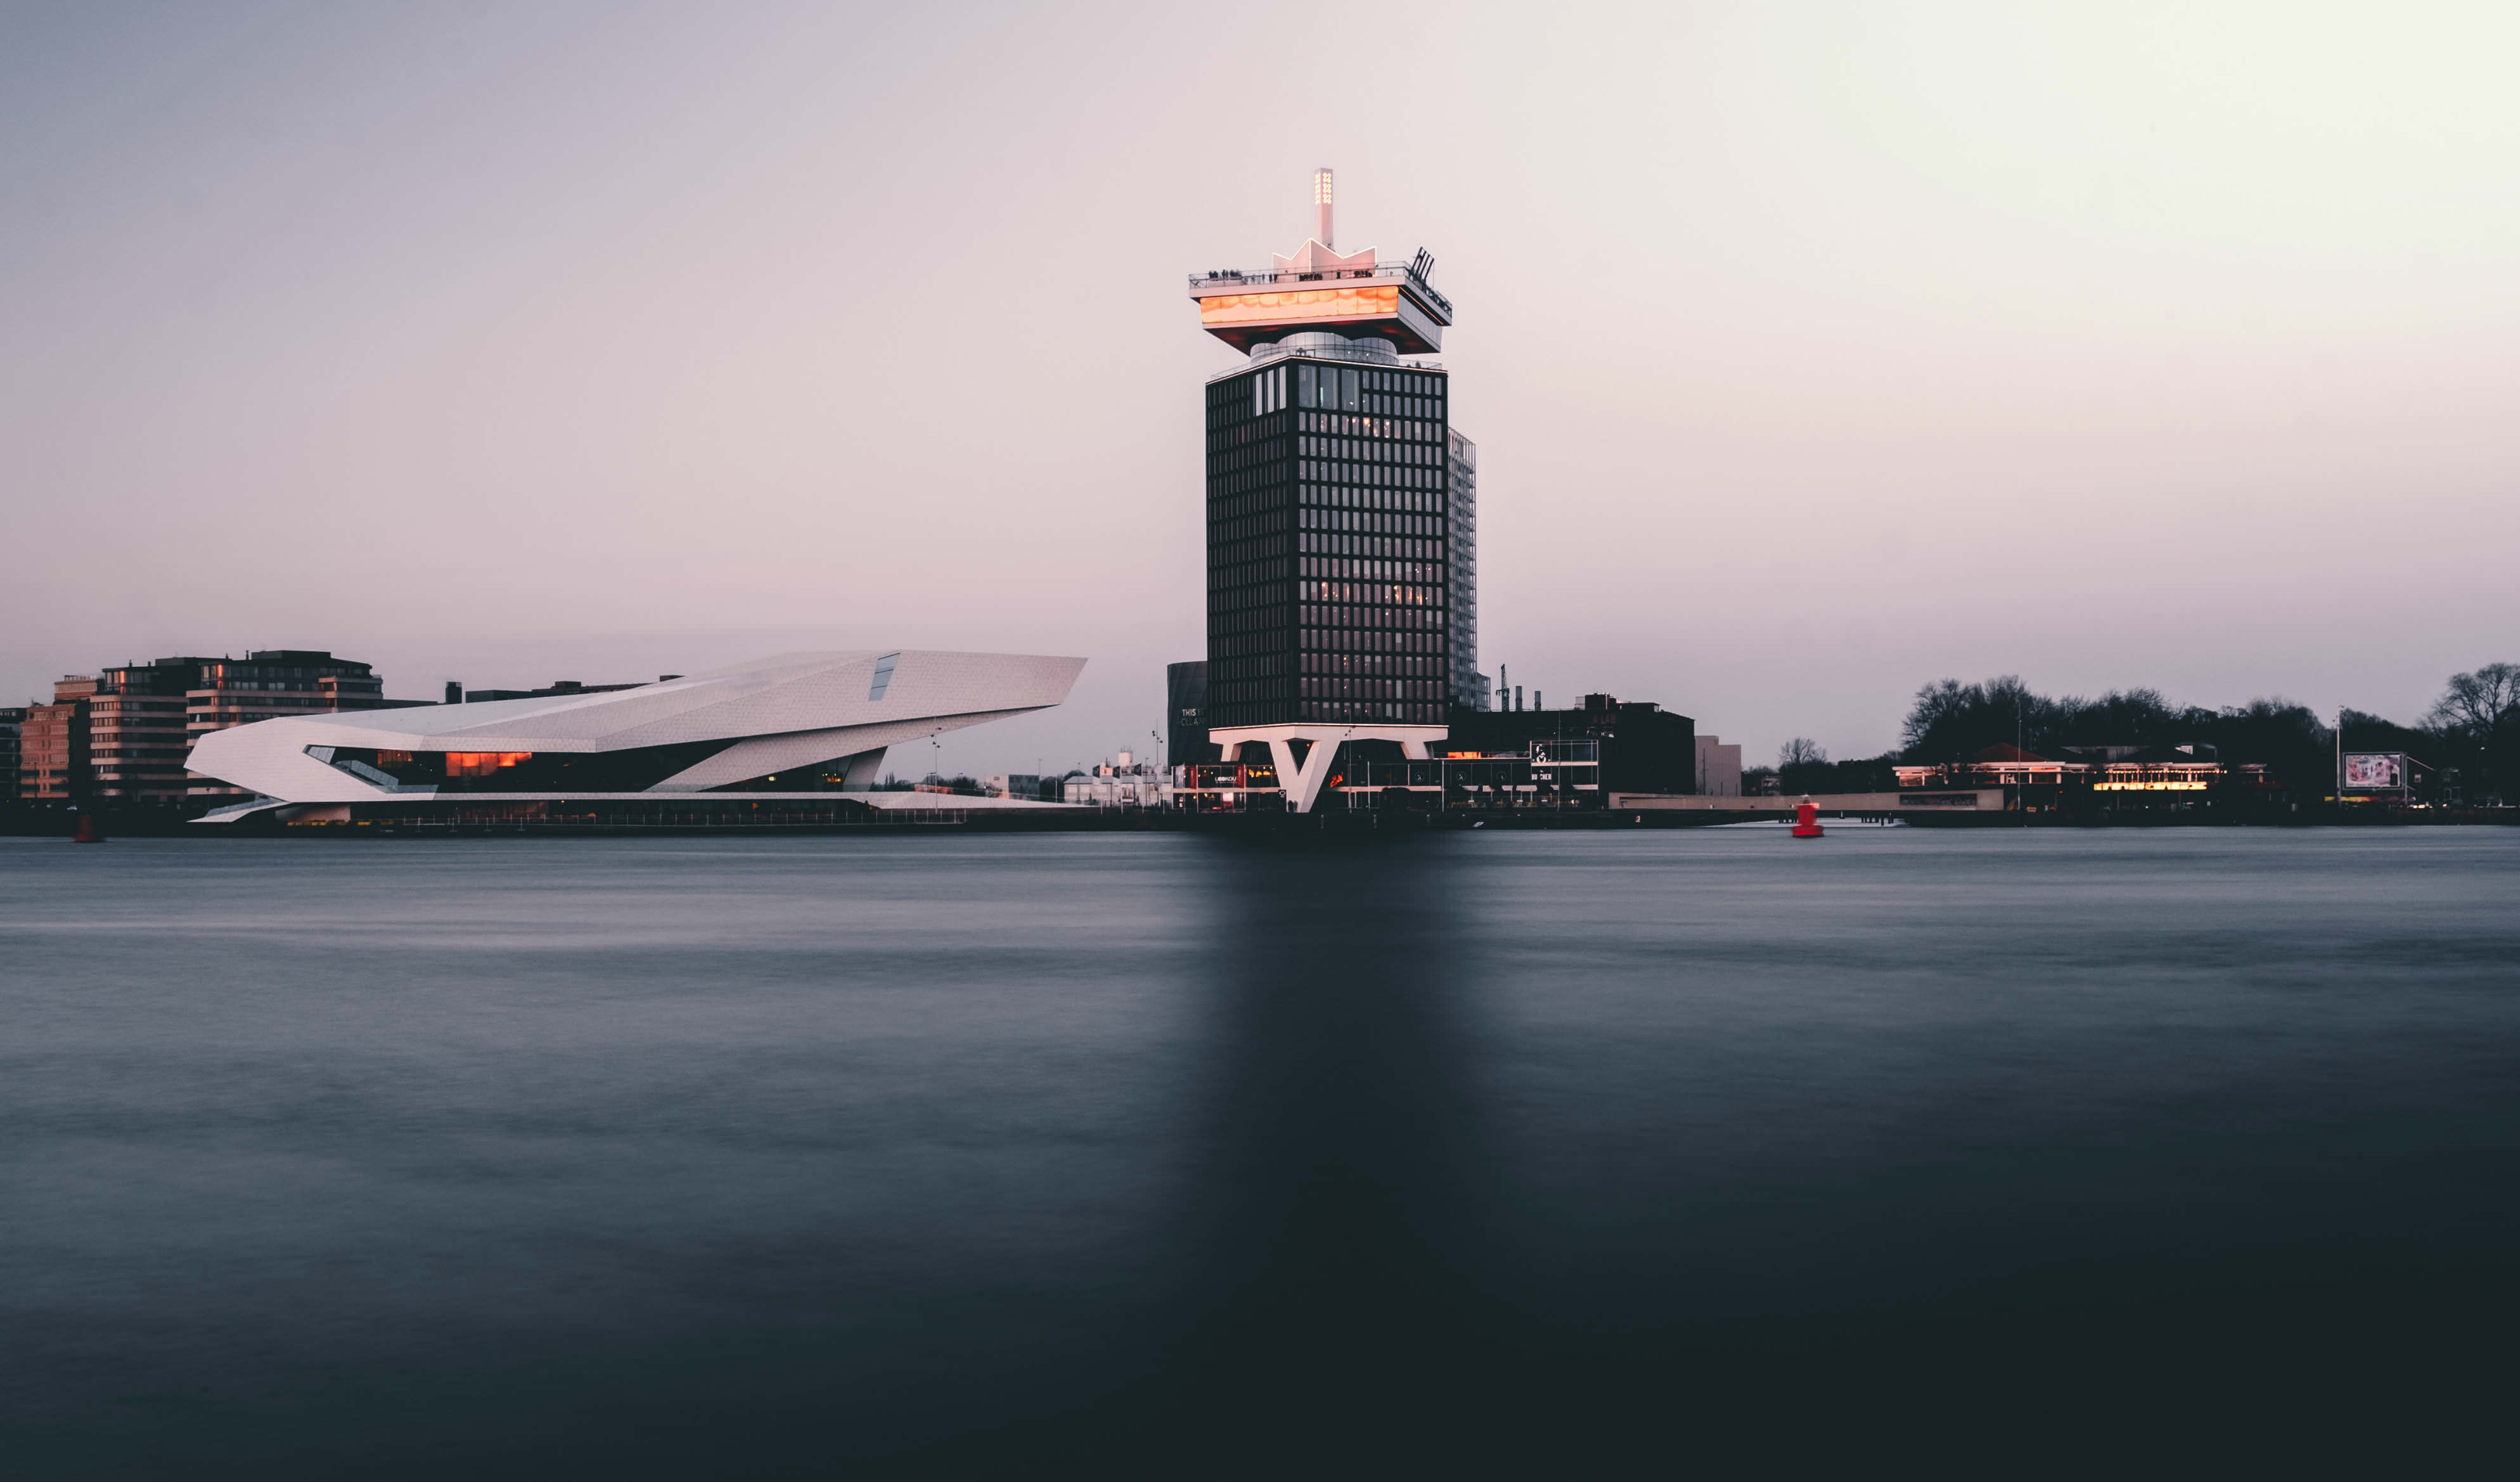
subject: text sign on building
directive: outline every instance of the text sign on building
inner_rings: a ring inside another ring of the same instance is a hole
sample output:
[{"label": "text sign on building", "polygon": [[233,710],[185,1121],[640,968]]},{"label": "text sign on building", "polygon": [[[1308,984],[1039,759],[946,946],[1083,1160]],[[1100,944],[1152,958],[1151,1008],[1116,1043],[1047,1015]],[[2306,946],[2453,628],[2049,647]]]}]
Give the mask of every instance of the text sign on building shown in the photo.
[{"label": "text sign on building", "polygon": [[2346,753],[2343,759],[2344,771],[2343,786],[2350,790],[2395,789],[2406,786],[2408,773],[2405,753]]}]

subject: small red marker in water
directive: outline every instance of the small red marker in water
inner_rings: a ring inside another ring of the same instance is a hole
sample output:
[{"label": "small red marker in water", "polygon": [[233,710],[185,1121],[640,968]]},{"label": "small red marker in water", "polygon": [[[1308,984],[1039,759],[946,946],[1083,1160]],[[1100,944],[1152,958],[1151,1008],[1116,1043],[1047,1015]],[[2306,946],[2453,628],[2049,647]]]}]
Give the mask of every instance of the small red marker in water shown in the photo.
[{"label": "small red marker in water", "polygon": [[1823,836],[1823,831],[1818,820],[1817,806],[1807,795],[1797,806],[1795,823],[1791,831],[1791,836],[1798,838],[1816,838]]}]

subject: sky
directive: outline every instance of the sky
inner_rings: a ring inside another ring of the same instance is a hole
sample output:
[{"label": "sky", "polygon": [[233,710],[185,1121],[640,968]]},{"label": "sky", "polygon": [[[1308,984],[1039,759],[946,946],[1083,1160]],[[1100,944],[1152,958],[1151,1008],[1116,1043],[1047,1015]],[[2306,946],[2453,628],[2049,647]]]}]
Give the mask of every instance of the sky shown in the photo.
[{"label": "sky", "polygon": [[1309,171],[1337,168],[1340,247],[1436,254],[1458,427],[1480,445],[1480,664],[1562,704],[1589,691],[1660,701],[1765,760],[1790,736],[1853,757],[1885,750],[1920,684],[2015,672],[2049,694],[2146,686],[2209,706],[2272,695],[2414,720],[2452,672],[2520,655],[2520,9],[2283,5],[1439,7],[1418,10],[540,5],[0,5],[0,699],[45,698],[56,675],[162,655],[313,647],[376,663],[390,694],[643,679],[796,648],[961,648],[1088,656],[1066,706],[947,737],[901,771],[1058,769],[1152,744],[1167,661],[1203,656],[1200,383],[1236,359],[1198,330],[1185,275],[1292,250],[1310,231]]}]

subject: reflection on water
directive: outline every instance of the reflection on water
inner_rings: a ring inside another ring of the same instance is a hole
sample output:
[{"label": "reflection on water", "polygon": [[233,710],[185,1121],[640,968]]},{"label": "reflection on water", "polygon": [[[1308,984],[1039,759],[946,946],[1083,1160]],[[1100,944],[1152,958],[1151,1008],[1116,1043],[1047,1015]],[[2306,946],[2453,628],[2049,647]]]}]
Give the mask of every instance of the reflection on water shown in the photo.
[{"label": "reflection on water", "polygon": [[2520,1207],[2520,831],[1882,832],[1801,845],[1765,831],[1437,835],[1328,847],[1155,835],[922,839],[0,843],[0,1474],[1404,1473],[2493,1469]]}]

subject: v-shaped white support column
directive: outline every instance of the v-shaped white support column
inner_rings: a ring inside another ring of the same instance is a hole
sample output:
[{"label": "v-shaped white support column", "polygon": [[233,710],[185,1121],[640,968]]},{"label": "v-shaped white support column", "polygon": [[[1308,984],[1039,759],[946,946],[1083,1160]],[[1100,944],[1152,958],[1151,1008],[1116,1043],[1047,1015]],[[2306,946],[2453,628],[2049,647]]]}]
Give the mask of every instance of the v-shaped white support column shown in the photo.
[{"label": "v-shaped white support column", "polygon": [[1269,742],[1280,779],[1286,791],[1290,811],[1300,814],[1311,813],[1332,768],[1339,746],[1337,740],[1311,738],[1311,745],[1300,771],[1292,761],[1292,739],[1273,739]]}]

